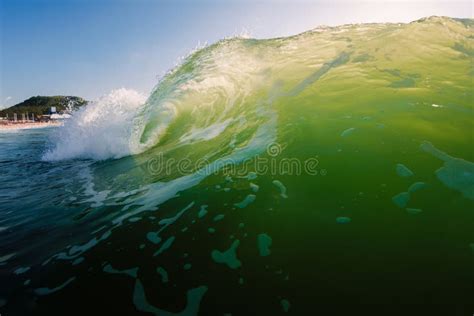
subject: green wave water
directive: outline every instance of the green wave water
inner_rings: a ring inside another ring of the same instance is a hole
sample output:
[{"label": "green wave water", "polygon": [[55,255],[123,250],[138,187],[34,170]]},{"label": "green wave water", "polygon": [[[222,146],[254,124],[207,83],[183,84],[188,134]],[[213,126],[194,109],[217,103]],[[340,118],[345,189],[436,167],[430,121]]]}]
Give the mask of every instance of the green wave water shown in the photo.
[{"label": "green wave water", "polygon": [[[472,21],[435,17],[404,24],[366,24],[319,28],[296,36],[265,40],[235,38],[224,40],[193,53],[162,79],[148,98],[122,89],[78,112],[62,129],[40,132],[34,147],[20,134],[14,136],[25,141],[14,150],[26,154],[25,166],[36,162],[34,175],[18,185],[13,168],[19,168],[12,151],[0,151],[3,166],[9,167],[1,181],[8,185],[0,190],[2,238],[2,309],[12,314],[63,314],[110,313],[169,315],[337,315],[363,311],[367,314],[464,315],[472,313],[474,235],[473,68],[474,47]],[[13,138],[2,134],[3,144]],[[45,140],[59,138],[51,145]]]}]

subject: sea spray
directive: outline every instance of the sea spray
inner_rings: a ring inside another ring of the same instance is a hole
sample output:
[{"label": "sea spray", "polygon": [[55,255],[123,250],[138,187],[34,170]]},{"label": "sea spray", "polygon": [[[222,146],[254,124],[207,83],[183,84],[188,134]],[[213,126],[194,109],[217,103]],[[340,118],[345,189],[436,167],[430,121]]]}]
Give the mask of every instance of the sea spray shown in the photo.
[{"label": "sea spray", "polygon": [[121,89],[115,90],[73,113],[73,117],[57,130],[51,139],[52,143],[52,148],[43,155],[43,160],[49,161],[53,161],[77,158],[82,158],[98,160],[104,160],[110,158],[118,158],[132,154],[129,144],[133,121],[137,111],[145,102],[145,96],[133,90],[125,89]]}]

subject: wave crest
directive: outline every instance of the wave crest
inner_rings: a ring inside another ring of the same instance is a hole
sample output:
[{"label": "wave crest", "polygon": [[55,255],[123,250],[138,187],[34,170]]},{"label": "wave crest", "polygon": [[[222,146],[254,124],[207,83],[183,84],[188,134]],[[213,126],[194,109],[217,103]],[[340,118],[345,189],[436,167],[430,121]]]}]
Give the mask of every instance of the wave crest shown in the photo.
[{"label": "wave crest", "polygon": [[146,101],[146,96],[136,91],[128,89],[122,88],[113,91],[73,113],[73,117],[65,122],[52,137],[53,147],[43,155],[43,160],[53,161],[77,158],[82,158],[99,160],[103,160],[111,158],[118,158],[136,153],[130,145],[131,132],[134,118],[136,114]]}]

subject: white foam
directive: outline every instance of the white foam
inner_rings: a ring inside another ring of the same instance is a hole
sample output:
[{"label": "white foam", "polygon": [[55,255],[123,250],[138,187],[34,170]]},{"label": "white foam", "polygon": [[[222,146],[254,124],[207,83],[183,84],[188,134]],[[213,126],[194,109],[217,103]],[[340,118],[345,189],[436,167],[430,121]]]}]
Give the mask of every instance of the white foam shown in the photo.
[{"label": "white foam", "polygon": [[18,268],[13,272],[17,275],[22,274],[30,270],[30,267],[20,267]]},{"label": "white foam", "polygon": [[274,180],[272,183],[278,188],[279,188],[281,197],[283,198],[287,198],[288,197],[286,193],[287,191],[286,187],[284,186],[282,182],[278,180]]},{"label": "white foam", "polygon": [[2,256],[0,256],[0,263],[6,262],[7,261],[16,255],[14,254],[16,253],[12,253]]},{"label": "white foam", "polygon": [[181,311],[177,313],[169,312],[158,308],[154,306],[149,303],[146,297],[144,288],[142,282],[138,279],[136,279],[134,291],[133,296],[133,302],[137,310],[140,311],[156,315],[167,316],[173,316],[198,315],[200,303],[202,299],[208,288],[205,286],[201,286],[197,288],[191,289],[187,292],[187,302],[185,308]]},{"label": "white foam", "polygon": [[194,128],[188,133],[182,136],[180,139],[181,142],[186,142],[199,141],[206,140],[204,141],[210,140],[220,135],[227,127],[232,121],[230,118],[222,122],[213,124],[205,128]]},{"label": "white foam", "polygon": [[52,139],[54,144],[52,149],[46,152],[43,157],[44,160],[52,161],[79,158],[89,158],[97,160],[102,160],[110,158],[118,158],[136,153],[131,150],[130,141],[133,124],[133,120],[137,112],[145,102],[145,96],[135,91],[121,88],[123,89],[115,90],[73,113],[73,117],[65,122],[64,126],[58,128]]},{"label": "white foam", "polygon": [[51,294],[61,290],[62,289],[71,283],[77,278],[75,277],[71,277],[63,283],[58,286],[54,288],[48,288],[46,287],[42,288],[38,288],[34,290],[35,294],[42,296]]}]

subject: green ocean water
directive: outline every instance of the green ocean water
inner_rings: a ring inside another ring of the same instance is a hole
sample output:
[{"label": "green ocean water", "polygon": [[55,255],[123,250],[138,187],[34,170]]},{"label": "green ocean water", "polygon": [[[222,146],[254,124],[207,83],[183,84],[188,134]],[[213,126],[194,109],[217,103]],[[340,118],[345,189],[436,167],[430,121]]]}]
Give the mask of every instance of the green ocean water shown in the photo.
[{"label": "green ocean water", "polygon": [[[406,24],[366,24],[319,28],[293,37],[262,40],[236,38],[224,40],[195,52],[164,77],[144,103],[122,90],[78,113],[60,129],[0,135],[2,176],[1,250],[1,303],[6,315],[38,314],[61,315],[94,313],[176,315],[336,315],[360,313],[382,315],[472,315],[474,308],[474,162],[473,64],[474,50],[472,21],[433,17]],[[17,174],[26,167],[35,169],[19,186]],[[111,107],[114,111],[105,127],[99,122]]]}]

